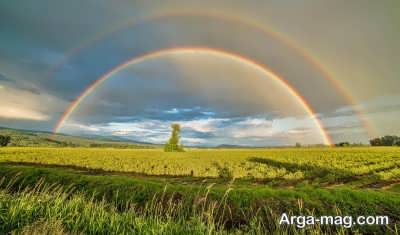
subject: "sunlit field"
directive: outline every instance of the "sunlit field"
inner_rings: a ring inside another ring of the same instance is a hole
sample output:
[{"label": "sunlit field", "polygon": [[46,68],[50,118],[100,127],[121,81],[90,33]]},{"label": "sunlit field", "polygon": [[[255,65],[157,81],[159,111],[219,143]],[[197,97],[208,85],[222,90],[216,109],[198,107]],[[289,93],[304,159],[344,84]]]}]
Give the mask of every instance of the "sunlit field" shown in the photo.
[{"label": "sunlit field", "polygon": [[167,153],[160,149],[65,148],[19,148],[9,147],[0,149],[0,209],[2,213],[0,231],[30,234],[34,230],[96,234],[116,233],[121,234],[143,233],[151,234],[155,231],[168,233],[199,234],[249,233],[254,234],[277,233],[339,233],[344,232],[343,228],[331,226],[313,227],[303,230],[289,226],[277,225],[281,213],[351,215],[388,215],[391,220],[389,226],[355,226],[345,231],[373,232],[388,231],[395,233],[400,221],[400,167],[400,148],[305,148],[259,149],[189,149],[181,153]]},{"label": "sunlit field", "polygon": [[157,149],[142,150],[122,149],[62,148],[57,149],[51,148],[7,148],[0,150],[0,160],[4,162],[25,163],[86,168],[90,170],[100,170],[117,173],[135,173],[156,176],[190,176],[204,178],[227,178],[254,181],[261,180],[265,182],[272,181],[293,180],[297,182],[334,183],[365,181],[366,178],[382,182],[400,180],[400,148],[353,148],[331,149],[327,148],[271,149],[240,149],[236,150],[224,149],[190,149],[182,153],[170,153]]}]

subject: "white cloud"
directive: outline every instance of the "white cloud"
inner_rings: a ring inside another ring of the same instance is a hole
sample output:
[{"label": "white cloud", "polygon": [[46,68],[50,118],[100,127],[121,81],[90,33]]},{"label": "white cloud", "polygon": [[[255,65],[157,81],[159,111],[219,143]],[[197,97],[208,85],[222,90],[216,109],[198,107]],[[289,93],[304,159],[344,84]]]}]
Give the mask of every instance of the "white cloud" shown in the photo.
[{"label": "white cloud", "polygon": [[183,137],[181,140],[183,144],[196,145],[203,144],[207,141],[205,139],[199,138]]},{"label": "white cloud", "polygon": [[273,122],[264,118],[248,118],[243,121],[238,122],[239,125],[248,125],[263,126],[267,126],[271,127]]},{"label": "white cloud", "polygon": [[231,126],[226,129],[228,129],[227,131],[232,137],[237,138],[245,138],[252,137],[256,138],[265,137],[269,137],[273,136],[276,132],[277,130],[274,129],[272,125],[273,123],[272,121],[261,118],[248,118],[246,119],[238,122]]},{"label": "white cloud", "polygon": [[48,120],[51,118],[49,116],[35,110],[27,109],[28,108],[23,108],[8,106],[4,104],[0,104],[0,118],[13,119],[24,119],[28,120],[43,121]]},{"label": "white cloud", "polygon": [[165,111],[165,113],[172,114],[176,114],[180,112],[177,108],[173,108],[173,109]]},{"label": "white cloud", "polygon": [[30,91],[18,89],[11,86],[0,85],[1,92],[0,95],[1,104],[0,102],[0,118],[7,119],[17,119],[39,121],[45,121],[51,118],[47,113],[50,109],[57,107],[57,100],[53,97],[49,95],[45,94],[41,94]]},{"label": "white cloud", "polygon": [[72,131],[81,131],[96,132],[100,132],[101,130],[102,129],[98,126],[94,125],[87,125],[76,123],[68,123],[68,128]]},{"label": "white cloud", "polygon": [[174,122],[180,123],[183,131],[182,138],[182,143],[186,145],[207,145],[211,144],[216,145],[226,143],[230,143],[246,145],[258,144],[259,145],[268,145],[268,141],[272,139],[279,140],[275,143],[289,144],[301,141],[303,143],[317,143],[321,142],[320,136],[318,130],[310,124],[311,121],[307,118],[302,119],[288,118],[269,120],[258,115],[257,117],[237,118],[232,119],[226,118],[207,118],[188,121],[177,121],[155,120],[148,119],[131,122],[115,122],[103,124],[87,125],[70,123],[66,123],[65,128],[69,132],[92,134],[112,135],[124,137],[139,141],[162,144],[169,138],[171,130],[169,125]]},{"label": "white cloud", "polygon": [[188,121],[178,122],[181,123],[181,128],[187,128],[191,129],[195,131],[206,133],[209,132],[213,132],[217,130],[218,129],[218,125],[221,124],[226,121],[229,121],[229,119],[217,118],[209,118],[205,119],[201,119]]},{"label": "white cloud", "polygon": [[277,132],[271,127],[253,127],[247,126],[249,127],[234,128],[231,132],[232,137],[237,138],[258,137],[256,138],[265,137],[271,137]]}]

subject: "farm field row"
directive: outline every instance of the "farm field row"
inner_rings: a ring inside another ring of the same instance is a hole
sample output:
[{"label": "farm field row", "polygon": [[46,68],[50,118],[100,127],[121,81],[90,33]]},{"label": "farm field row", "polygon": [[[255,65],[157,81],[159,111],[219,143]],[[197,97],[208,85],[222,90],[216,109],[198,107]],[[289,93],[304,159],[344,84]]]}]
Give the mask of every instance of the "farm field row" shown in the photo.
[{"label": "farm field row", "polygon": [[166,153],[159,149],[123,149],[79,148],[5,148],[0,150],[0,162],[8,162],[29,164],[76,167],[86,169],[125,173],[136,173],[145,175],[162,176],[235,179],[262,182],[286,182],[322,184],[327,185],[365,181],[366,182],[385,182],[389,184],[394,184],[400,180],[400,148],[338,148],[262,149],[190,149],[182,153]]}]

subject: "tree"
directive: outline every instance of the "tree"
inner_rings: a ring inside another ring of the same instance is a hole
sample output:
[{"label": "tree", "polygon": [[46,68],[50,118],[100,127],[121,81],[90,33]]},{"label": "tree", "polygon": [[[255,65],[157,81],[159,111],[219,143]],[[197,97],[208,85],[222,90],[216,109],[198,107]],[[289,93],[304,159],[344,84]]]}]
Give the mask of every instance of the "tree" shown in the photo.
[{"label": "tree", "polygon": [[182,146],[179,144],[180,134],[181,128],[179,124],[176,123],[171,125],[172,131],[171,136],[166,144],[165,143],[164,150],[166,152],[182,152],[184,151]]},{"label": "tree", "polygon": [[370,141],[371,146],[381,146],[381,142],[380,138],[375,138],[371,140]]},{"label": "tree", "polygon": [[379,138],[375,138],[371,140],[370,141],[371,146],[400,146],[400,137],[394,135],[392,136],[387,135]]},{"label": "tree", "polygon": [[6,136],[0,135],[0,147],[2,147],[6,146],[10,143],[11,139],[11,138],[10,136]]},{"label": "tree", "polygon": [[340,147],[349,147],[350,145],[350,143],[348,142],[342,142],[335,144],[335,146]]}]

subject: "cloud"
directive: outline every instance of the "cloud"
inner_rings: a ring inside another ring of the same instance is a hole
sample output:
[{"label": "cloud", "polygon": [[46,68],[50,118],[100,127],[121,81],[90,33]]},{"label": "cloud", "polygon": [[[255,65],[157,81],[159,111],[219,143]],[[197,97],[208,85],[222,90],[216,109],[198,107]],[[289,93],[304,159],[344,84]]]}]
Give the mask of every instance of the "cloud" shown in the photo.
[{"label": "cloud", "polygon": [[29,109],[11,106],[6,106],[8,105],[1,104],[0,107],[0,118],[11,119],[20,119],[38,121],[45,121],[50,119],[50,116],[44,114],[35,110],[31,110]]},{"label": "cloud", "polygon": [[[37,94],[40,94],[40,89],[33,84],[29,81],[22,81],[17,79],[17,80],[11,78],[0,73],[0,82],[0,86],[4,88],[7,87],[11,87],[19,89],[17,90],[22,90]],[[1,84],[2,82],[4,85]]]},{"label": "cloud", "polygon": [[11,82],[12,80],[4,75],[0,73],[0,81],[2,81]]},{"label": "cloud", "polygon": [[170,127],[171,123],[180,123],[182,130],[182,144],[187,145],[212,146],[229,143],[244,145],[254,145],[258,146],[273,145],[282,145],[301,141],[303,143],[321,143],[318,130],[310,126],[310,120],[293,118],[290,122],[286,119],[278,119],[270,120],[265,117],[259,116],[249,116],[247,117],[225,118],[217,118],[205,117],[192,120],[176,120],[172,121],[166,120],[144,119],[138,119],[134,121],[122,122],[113,122],[101,124],[83,124],[70,121],[66,123],[63,131],[74,134],[87,134],[111,136],[117,136],[138,141],[162,144],[169,138],[171,132]]},{"label": "cloud", "polygon": [[172,114],[176,114],[180,112],[177,108],[172,108],[174,109],[164,111],[165,113]]},{"label": "cloud", "polygon": [[206,140],[201,138],[197,138],[183,137],[181,140],[183,144],[192,145],[200,145],[206,143]]},{"label": "cloud", "polygon": [[337,109],[331,114],[325,117],[329,117],[342,116],[340,117],[349,116],[355,116],[357,110],[363,115],[367,115],[377,113],[387,113],[400,111],[400,96],[396,95],[392,95],[390,96],[386,95],[384,96],[376,97],[367,101],[361,103],[357,105],[348,106],[344,106]]},{"label": "cloud", "polygon": [[225,118],[208,118],[206,119],[201,119],[189,121],[185,121],[181,122],[180,121],[182,128],[192,129],[191,130],[198,132],[206,132],[204,133],[216,131],[219,126],[225,122],[229,121],[229,119]]},{"label": "cloud", "polygon": [[120,118],[139,117],[150,119],[177,120],[193,120],[206,117],[230,118],[268,114],[272,117],[295,116],[306,116],[306,112],[298,99],[294,98],[288,90],[275,80],[269,77],[245,63],[229,58],[200,51],[190,55],[173,54],[160,57],[134,65],[115,75],[100,86],[84,100],[74,112],[74,119],[89,123],[101,123]]},{"label": "cloud", "polygon": [[273,128],[273,121],[268,120],[260,118],[246,118],[245,120],[237,122],[236,125],[230,126],[227,131],[234,138],[240,138],[253,137],[255,138],[270,137],[277,133],[277,132],[278,131]]},{"label": "cloud", "polygon": [[[391,1],[380,3],[369,1],[344,1],[332,3],[309,3],[302,1],[288,3],[284,1],[238,1],[234,2],[205,0],[201,1],[122,1],[115,3],[104,1],[60,1],[42,0],[37,2],[4,1],[0,3],[0,70],[1,126],[5,123],[18,127],[22,124],[26,127],[37,128],[41,125],[38,120],[50,120],[40,128],[51,129],[54,122],[73,99],[97,78],[110,69],[132,57],[150,51],[172,46],[197,45],[222,49],[244,55],[270,67],[296,88],[299,92],[321,116],[329,130],[335,134],[358,132],[359,128],[350,128],[358,124],[353,110],[339,109],[348,102],[314,65],[292,47],[263,33],[261,28],[276,30],[300,47],[326,70],[335,79],[349,90],[358,102],[355,107],[365,107],[365,117],[373,120],[382,133],[396,132],[400,131],[397,119],[400,108],[400,104],[392,102],[400,97],[387,98],[376,105],[367,105],[369,99],[391,94],[399,94],[399,75],[400,35],[397,23],[400,17]],[[86,99],[72,116],[83,126],[76,126],[77,131],[87,126],[97,128],[110,125],[108,132],[128,136],[138,132],[155,141],[158,129],[164,139],[170,123],[174,121],[184,122],[188,120],[186,133],[194,136],[221,138],[217,141],[248,141],[252,138],[269,139],[275,137],[279,143],[292,137],[310,140],[314,130],[302,118],[305,114],[304,109],[271,79],[241,63],[208,55],[192,55],[188,56],[171,56],[138,64],[114,76]],[[80,50],[57,68],[52,67],[69,54],[69,50],[92,38],[142,18],[167,12],[174,16],[157,20],[149,20],[118,31]],[[231,21],[221,17],[213,18],[209,12],[217,12],[232,17]],[[271,126],[259,118],[260,114],[272,121]],[[256,23],[257,27],[244,24],[241,19]],[[129,131],[121,129],[128,123],[134,123]],[[360,133],[351,137],[354,141],[363,137]],[[224,134],[238,137],[234,139],[223,139]],[[195,12],[191,14],[179,16],[179,12]],[[154,120],[149,123],[138,124],[144,120]],[[228,118],[229,121],[207,120]],[[10,121],[24,117],[24,121]]]},{"label": "cloud", "polygon": [[47,121],[51,119],[51,115],[47,114],[49,110],[54,110],[57,105],[61,103],[56,98],[49,95],[43,94],[39,94],[35,92],[29,91],[25,89],[19,89],[12,86],[0,85],[0,101],[1,99],[0,108],[0,119],[13,120],[13,119],[20,120]]},{"label": "cloud", "polygon": [[[332,113],[323,115],[322,118],[325,128],[332,136],[336,142],[343,141],[350,141],[367,143],[369,139],[375,136],[382,135],[389,133],[398,133],[400,130],[400,126],[398,125],[396,117],[400,114],[400,95],[385,95],[378,97],[372,98],[357,105],[351,106],[344,106],[339,108]],[[360,111],[357,114],[354,110]]]}]

